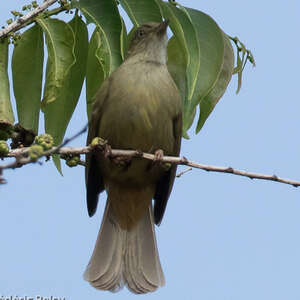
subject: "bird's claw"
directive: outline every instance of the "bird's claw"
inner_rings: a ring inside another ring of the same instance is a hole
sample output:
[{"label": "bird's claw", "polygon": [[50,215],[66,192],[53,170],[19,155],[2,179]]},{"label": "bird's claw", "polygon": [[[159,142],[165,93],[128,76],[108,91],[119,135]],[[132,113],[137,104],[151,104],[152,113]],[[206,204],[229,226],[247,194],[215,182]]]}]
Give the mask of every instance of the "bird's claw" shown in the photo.
[{"label": "bird's claw", "polygon": [[155,151],[154,156],[154,162],[161,162],[163,157],[164,157],[164,153],[163,150],[159,149]]},{"label": "bird's claw", "polygon": [[105,144],[104,147],[104,156],[105,158],[109,158],[111,156],[112,152],[111,146],[107,144]]}]

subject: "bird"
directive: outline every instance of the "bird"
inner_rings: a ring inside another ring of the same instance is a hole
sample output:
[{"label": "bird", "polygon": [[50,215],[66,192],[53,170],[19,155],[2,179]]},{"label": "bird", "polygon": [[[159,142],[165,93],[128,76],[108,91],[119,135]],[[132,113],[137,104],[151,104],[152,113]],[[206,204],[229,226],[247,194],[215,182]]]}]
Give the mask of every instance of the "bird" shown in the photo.
[{"label": "bird", "polygon": [[93,216],[97,208],[99,194],[106,191],[107,199],[102,221],[95,247],[84,274],[84,279],[97,289],[116,292],[125,286],[132,292],[138,294],[153,292],[165,283],[157,247],[154,224],[160,226],[173,185],[176,174],[177,165],[167,165],[161,162],[161,157],[168,155],[179,156],[182,133],[182,103],[180,93],[167,68],[167,31],[169,20],[159,22],[147,22],[136,29],[131,40],[127,56],[120,66],[103,82],[95,97],[90,120],[87,145],[96,137],[104,138],[112,149],[132,149],[155,154],[155,162],[139,158],[133,158],[123,161],[109,158],[101,151],[88,153],[86,157],[86,184],[87,206],[89,216]]}]

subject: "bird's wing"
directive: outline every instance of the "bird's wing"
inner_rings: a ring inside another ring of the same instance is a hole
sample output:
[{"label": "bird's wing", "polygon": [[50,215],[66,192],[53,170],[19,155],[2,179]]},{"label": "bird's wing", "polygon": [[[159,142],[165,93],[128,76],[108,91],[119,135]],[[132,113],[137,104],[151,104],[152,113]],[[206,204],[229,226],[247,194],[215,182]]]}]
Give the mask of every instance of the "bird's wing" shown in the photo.
[{"label": "bird's wing", "polygon": [[[99,194],[104,190],[104,183],[102,173],[97,160],[95,153],[88,153],[86,156],[86,166],[85,170],[86,188],[86,192],[87,206],[89,217],[93,216],[96,211],[97,207]],[[99,135],[99,127],[101,116],[101,111],[106,98],[107,98],[110,84],[109,78],[102,83],[102,84],[100,89],[98,93],[94,104],[90,122],[87,140],[87,145],[89,145],[93,139]]]},{"label": "bird's wing", "polygon": [[[173,164],[169,170],[163,175],[156,186],[156,189],[154,197],[155,202],[154,203],[154,218],[155,224],[159,225],[161,222],[166,208],[167,202],[171,192],[176,174],[177,165]],[[180,151],[182,131],[182,113],[176,116],[173,120],[174,149],[173,155],[179,155]]]}]

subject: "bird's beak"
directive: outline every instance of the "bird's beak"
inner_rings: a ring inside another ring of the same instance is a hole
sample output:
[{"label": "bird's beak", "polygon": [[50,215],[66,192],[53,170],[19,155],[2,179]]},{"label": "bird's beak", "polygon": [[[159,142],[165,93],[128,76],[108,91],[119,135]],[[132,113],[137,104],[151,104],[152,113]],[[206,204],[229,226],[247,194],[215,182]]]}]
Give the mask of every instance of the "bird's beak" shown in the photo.
[{"label": "bird's beak", "polygon": [[169,24],[169,20],[164,20],[166,21],[161,22],[157,28],[156,31],[159,36],[163,36],[166,32],[167,28]]}]

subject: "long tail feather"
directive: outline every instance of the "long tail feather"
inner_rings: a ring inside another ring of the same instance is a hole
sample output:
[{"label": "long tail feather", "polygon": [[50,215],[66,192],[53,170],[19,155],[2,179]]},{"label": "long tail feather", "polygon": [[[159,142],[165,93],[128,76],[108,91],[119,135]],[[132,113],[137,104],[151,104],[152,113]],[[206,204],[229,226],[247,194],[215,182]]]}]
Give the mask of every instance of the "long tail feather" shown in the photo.
[{"label": "long tail feather", "polygon": [[153,292],[160,286],[164,285],[164,277],[160,262],[157,248],[151,206],[148,210],[144,217],[132,228],[128,231],[121,228],[111,212],[110,204],[108,203],[105,210],[101,227],[97,238],[96,245],[89,263],[84,274],[84,278],[95,288],[114,292],[118,291],[126,284],[131,291],[138,294],[143,293]]}]

